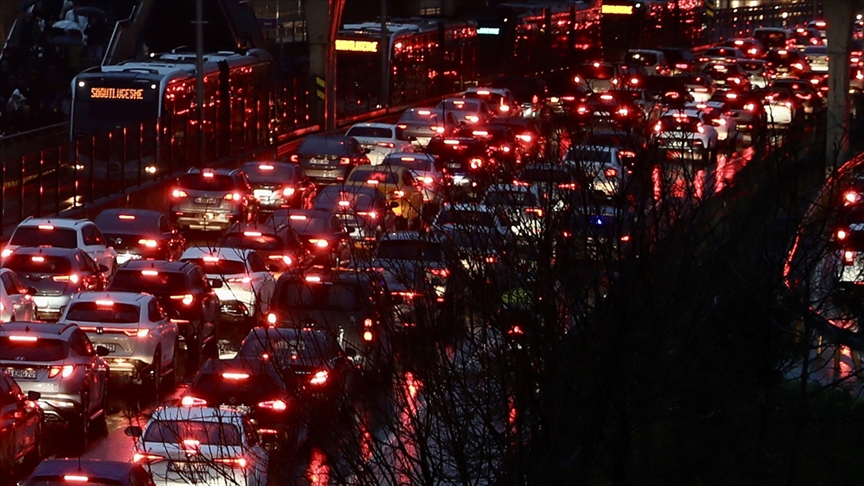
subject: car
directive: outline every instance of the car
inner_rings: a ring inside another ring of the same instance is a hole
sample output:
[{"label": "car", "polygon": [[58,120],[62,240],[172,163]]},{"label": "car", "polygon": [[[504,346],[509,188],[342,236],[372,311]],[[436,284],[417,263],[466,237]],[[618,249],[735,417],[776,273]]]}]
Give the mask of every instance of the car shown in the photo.
[{"label": "car", "polygon": [[37,308],[29,289],[23,285],[16,272],[8,268],[0,268],[0,303],[0,323],[14,321],[26,321],[35,320]]},{"label": "car", "polygon": [[121,266],[109,283],[106,291],[147,292],[155,295],[170,319],[178,325],[181,346],[186,352],[184,373],[191,375],[199,367],[202,354],[206,357],[214,357],[218,353],[216,331],[219,325],[221,304],[215,290],[223,285],[222,279],[209,280],[200,266],[191,262],[156,260],[132,260]]},{"label": "car", "polygon": [[5,259],[18,247],[38,247],[77,248],[83,250],[93,259],[96,264],[105,266],[104,275],[109,278],[117,268],[117,252],[110,246],[102,233],[94,223],[87,219],[53,218],[38,218],[28,217],[18,224],[5,247],[0,254],[0,258]]},{"label": "car", "polygon": [[436,108],[445,112],[449,112],[454,114],[456,119],[459,124],[484,124],[494,118],[496,113],[484,100],[480,99],[461,98],[447,97],[439,102]]},{"label": "car", "polygon": [[242,412],[211,407],[179,407],[170,406],[156,408],[144,427],[132,426],[126,428],[125,433],[136,438],[133,448],[133,463],[142,465],[149,472],[157,485],[187,484],[191,482],[209,484],[224,483],[245,486],[262,486],[267,484],[267,474],[269,463],[269,454],[257,432],[255,427]]},{"label": "car", "polygon": [[858,176],[849,178],[844,184],[841,193],[841,203],[843,207],[849,209],[864,208],[864,176],[858,175]]},{"label": "car", "polygon": [[666,57],[668,65],[669,65],[673,75],[690,72],[695,70],[695,60],[690,49],[686,47],[658,47],[657,50],[663,52]]},{"label": "car", "polygon": [[741,50],[746,57],[750,59],[761,59],[764,55],[766,51],[765,46],[757,39],[753,37],[736,37],[727,40],[717,45],[718,47],[723,46],[736,48]]},{"label": "car", "polygon": [[707,102],[716,90],[716,84],[710,76],[699,73],[686,73],[676,75],[675,77],[682,80],[694,102]]},{"label": "car", "polygon": [[[518,239],[537,236],[541,235],[546,225],[545,216],[554,209],[549,206],[548,198],[540,191],[538,186],[514,183],[491,184],[480,203],[497,213]],[[495,249],[500,253],[504,253],[503,240],[495,239]]]},{"label": "car", "polygon": [[101,211],[94,220],[94,224],[99,228],[109,244],[117,251],[116,264],[120,265],[131,259],[149,259],[176,260],[185,248],[187,243],[185,238],[171,221],[168,215],[160,211],[146,209],[124,208],[108,208]]},{"label": "car", "polygon": [[24,393],[39,392],[38,403],[44,413],[46,425],[60,425],[68,428],[70,444],[78,452],[82,451],[90,432],[105,431],[108,402],[107,396],[109,366],[103,357],[108,354],[108,349],[93,345],[86,334],[77,325],[19,321],[0,325],[0,364],[18,383]]},{"label": "car", "polygon": [[458,136],[475,138],[484,142],[487,146],[487,150],[489,155],[504,172],[511,172],[517,168],[522,162],[524,155],[520,144],[513,129],[505,125],[497,125],[489,123],[484,125],[477,124],[469,126],[463,127],[458,134]]},{"label": "car", "polygon": [[793,30],[794,47],[803,52],[807,47],[814,46],[822,46],[826,45],[825,40],[821,37],[820,30],[809,26],[798,27]]},{"label": "car", "polygon": [[493,235],[505,239],[511,237],[511,230],[500,214],[483,204],[467,203],[445,203],[434,222],[435,228],[446,228],[450,227],[463,228],[485,235]]},{"label": "car", "polygon": [[104,274],[106,270],[104,265],[97,266],[87,253],[80,249],[58,248],[48,247],[42,248],[20,247],[7,257],[2,266],[14,271],[24,286],[34,290],[29,293],[36,306],[36,319],[57,321],[73,295],[84,290],[100,290],[105,288],[108,281]]},{"label": "car", "polygon": [[274,212],[268,224],[283,225],[289,225],[299,236],[304,246],[312,254],[312,265],[326,268],[346,266],[352,259],[352,243],[345,225],[338,215],[331,212],[318,209],[310,210],[280,210]]},{"label": "car", "polygon": [[768,91],[781,90],[790,90],[803,113],[803,114],[811,117],[819,115],[825,107],[825,101],[820,94],[818,88],[814,87],[812,83],[805,79],[793,78],[784,78],[780,79],[774,79],[768,87]]},{"label": "car", "polygon": [[513,183],[529,187],[533,191],[546,199],[549,210],[554,211],[566,210],[574,205],[579,205],[584,188],[581,184],[578,172],[572,167],[555,162],[541,162],[525,165],[516,175]]},{"label": "car", "polygon": [[566,228],[557,241],[556,250],[560,255],[562,262],[598,263],[603,265],[624,259],[631,255],[633,247],[634,229],[637,219],[635,210],[631,207],[623,207],[598,201],[593,201],[576,210],[566,213],[558,213],[561,217],[560,227]]},{"label": "car", "polygon": [[424,150],[424,152],[435,156],[444,175],[445,187],[444,200],[464,200],[479,199],[485,191],[485,187],[492,182],[498,169],[494,161],[489,155],[488,147],[484,140],[479,140],[472,137],[436,137],[431,140]]},{"label": "car", "polygon": [[718,90],[709,101],[723,102],[733,118],[736,120],[737,130],[740,132],[746,132],[753,136],[758,136],[764,132],[766,127],[767,122],[766,113],[763,104],[764,100],[759,93],[751,92],[745,93],[732,90]]},{"label": "car", "polygon": [[248,177],[253,191],[253,195],[258,201],[259,211],[267,211],[278,208],[309,208],[318,191],[317,185],[308,178],[299,164],[273,161],[250,161],[244,163],[241,167]]},{"label": "car", "polygon": [[490,81],[488,85],[495,88],[506,88],[510,90],[521,107],[521,113],[517,114],[511,114],[509,118],[548,118],[550,111],[546,82],[543,78],[535,76],[498,76]]},{"label": "car", "polygon": [[376,188],[365,185],[350,185],[334,185],[326,187],[318,196],[314,202],[312,209],[329,212],[337,215],[344,225],[355,248],[363,249],[373,247],[382,233],[395,229],[396,215],[388,203],[384,194]]},{"label": "car", "polygon": [[301,330],[307,328],[327,333],[342,348],[356,354],[364,367],[371,369],[384,357],[388,341],[386,316],[385,285],[378,273],[362,269],[315,269],[300,273],[284,273],[277,282],[270,312],[267,317],[267,326],[271,327]]},{"label": "car", "polygon": [[607,129],[599,129],[591,131],[580,143],[584,145],[613,147],[618,149],[619,156],[626,167],[632,171],[636,171],[637,169],[646,168],[644,162],[647,155],[647,141],[641,132],[633,131],[625,131],[612,128]]},{"label": "car", "polygon": [[[505,261],[505,244],[502,238],[477,233],[466,228],[450,228],[440,232],[442,244],[450,268],[455,272],[463,273],[461,280],[467,282],[475,282],[481,284],[495,283],[504,270]],[[515,227],[520,223],[511,220]]]},{"label": "car", "polygon": [[[738,59],[737,63],[744,71],[747,75],[750,82],[750,89],[763,89],[768,86],[774,74],[766,64],[764,59]],[[735,87],[730,85],[730,89]]]},{"label": "car", "polygon": [[256,327],[245,337],[236,356],[253,363],[263,361],[270,362],[282,375],[283,379],[292,386],[290,390],[304,421],[312,425],[332,422],[334,417],[328,413],[341,406],[352,399],[358,385],[358,374],[355,360],[357,356],[353,348],[343,349],[334,335],[322,329],[287,327]]},{"label": "car", "polygon": [[7,370],[0,370],[0,444],[4,444],[0,449],[0,477],[11,478],[28,466],[36,465],[46,454],[45,443],[43,435],[43,425],[44,421],[43,412],[37,402],[41,396],[40,392],[32,390],[25,393]]},{"label": "car", "polygon": [[130,292],[85,291],[73,296],[57,324],[75,323],[87,334],[94,346],[104,346],[110,353],[105,357],[112,377],[123,376],[141,385],[146,393],[156,396],[161,391],[172,387],[175,381],[179,334],[178,325],[166,316],[157,298],[150,293]]},{"label": "car", "polygon": [[714,61],[705,66],[702,73],[710,77],[718,87],[734,89],[738,91],[750,91],[751,85],[748,73],[736,59],[730,61]]},{"label": "car", "polygon": [[414,152],[414,145],[405,137],[404,130],[399,130],[396,124],[376,123],[372,123],[364,122],[355,124],[350,127],[346,133],[347,136],[351,136],[357,139],[363,149],[367,151],[367,155],[372,165],[380,165],[385,156],[394,152]]},{"label": "car", "polygon": [[354,167],[370,163],[366,150],[362,148],[359,141],[355,138],[347,135],[327,134],[311,134],[304,137],[294,154],[290,157],[291,162],[298,163],[309,179],[318,184],[330,184],[344,181],[345,177]]},{"label": "car", "polygon": [[443,197],[444,183],[444,174],[439,168],[438,160],[432,155],[424,153],[391,153],[383,160],[382,165],[393,167],[403,167],[410,170],[421,191],[424,208],[422,213],[426,214],[436,211]]},{"label": "car", "polygon": [[172,221],[182,230],[209,230],[222,231],[235,222],[252,220],[257,216],[258,203],[247,175],[241,169],[209,168],[198,169],[194,167],[178,178],[170,191],[171,206],[170,211]]},{"label": "car", "polygon": [[634,101],[630,92],[615,94],[608,92],[590,94],[585,100],[576,107],[575,114],[575,119],[578,124],[593,127],[601,127],[612,126],[627,129],[638,129],[645,119],[645,110]]},{"label": "car", "polygon": [[128,462],[76,457],[74,458],[53,458],[42,461],[22,484],[22,486],[57,486],[73,484],[95,484],[121,486],[155,486],[149,471],[139,464]]},{"label": "car", "polygon": [[192,407],[207,406],[242,412],[247,416],[261,435],[272,435],[292,445],[299,439],[300,411],[294,376],[288,368],[293,362],[289,359],[278,359],[275,353],[267,354],[263,353],[250,354],[248,350],[227,359],[208,360],[193,378],[178,400],[181,406]]},{"label": "car", "polygon": [[706,102],[689,104],[684,108],[690,110],[702,110],[717,132],[718,138],[718,142],[734,149],[738,133],[736,120],[727,107],[725,102],[715,101],[710,101]]},{"label": "car", "polygon": [[653,127],[652,141],[657,147],[665,151],[667,155],[678,154],[695,158],[705,164],[715,163],[719,146],[717,132],[703,111],[693,110],[670,110],[662,115]]},{"label": "car", "polygon": [[305,268],[312,264],[312,256],[308,249],[304,246],[299,236],[290,226],[282,225],[278,226],[262,223],[237,223],[224,232],[216,246],[252,250],[257,252],[265,262],[269,270],[275,274]]},{"label": "car", "polygon": [[[181,256],[180,261],[195,263],[202,269],[209,280],[222,280],[223,285],[215,290],[220,303],[222,316],[250,325],[261,322],[269,307],[276,281],[262,256],[255,249],[211,246],[205,247],[197,246],[188,248]],[[217,332],[220,338],[227,337],[229,329],[236,329],[236,325],[229,325],[226,319],[222,319],[223,329]],[[248,329],[243,329],[243,333],[236,337],[238,342]]]},{"label": "car", "polygon": [[499,88],[488,86],[471,86],[463,93],[463,97],[469,99],[479,99],[485,101],[487,105],[491,108],[496,116],[522,116],[522,110],[520,105],[511,91],[507,88]]},{"label": "car", "polygon": [[864,211],[853,212],[852,217],[847,217],[842,227],[837,230],[835,234],[836,250],[834,251],[835,261],[836,294],[841,298],[851,298],[860,305],[861,300],[864,295]]},{"label": "car", "polygon": [[798,103],[791,90],[781,89],[770,89],[767,91],[763,92],[764,100],[763,104],[768,124],[776,128],[783,127],[787,127],[793,123],[799,113],[798,108]]},{"label": "car", "polygon": [[739,47],[717,46],[706,49],[698,56],[696,66],[698,71],[702,71],[706,66],[714,62],[720,62],[733,61],[739,59],[746,59],[747,57],[743,51]]},{"label": "car", "polygon": [[641,69],[644,69],[648,75],[671,75],[673,71],[665,55],[662,51],[653,49],[630,49],[625,54],[623,62],[626,65],[637,66]]},{"label": "car", "polygon": [[532,162],[544,157],[546,152],[547,138],[543,133],[536,119],[528,117],[509,117],[499,116],[490,122],[488,126],[506,126],[513,130],[516,140],[522,151],[522,160],[526,162]]},{"label": "car", "polygon": [[454,112],[440,109],[419,107],[406,109],[397,121],[397,127],[402,133],[404,137],[420,148],[426,147],[430,140],[436,136],[448,136],[454,133],[459,127],[459,123]]},{"label": "car", "polygon": [[827,73],[829,69],[829,61],[827,49],[827,46],[823,45],[808,45],[803,49],[803,53],[812,71]]},{"label": "car", "polygon": [[810,67],[805,56],[802,52],[795,49],[775,48],[768,51],[764,59],[768,68],[772,70],[776,78],[789,77],[797,77],[801,74],[810,71]]},{"label": "car", "polygon": [[760,27],[754,29],[751,36],[760,41],[766,50],[777,49],[795,49],[794,33],[791,29],[780,27]]},{"label": "car", "polygon": [[563,160],[564,164],[572,165],[582,178],[581,185],[585,189],[610,198],[617,198],[623,196],[629,182],[629,170],[625,166],[620,156],[617,148],[613,147],[583,145],[575,145],[570,147]]},{"label": "car", "polygon": [[354,185],[362,185],[375,188],[384,195],[390,210],[396,215],[396,227],[418,226],[423,208],[423,197],[420,185],[410,170],[403,167],[390,165],[380,165],[378,166],[360,166],[351,171],[345,182],[345,186]]}]

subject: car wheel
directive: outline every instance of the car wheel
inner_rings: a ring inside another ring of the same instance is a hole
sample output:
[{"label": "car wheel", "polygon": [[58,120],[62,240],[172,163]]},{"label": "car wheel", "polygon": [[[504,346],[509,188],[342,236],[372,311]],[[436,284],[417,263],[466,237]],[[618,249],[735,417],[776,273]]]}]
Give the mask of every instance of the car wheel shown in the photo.
[{"label": "car wheel", "polygon": [[161,386],[161,375],[162,371],[161,364],[161,350],[157,350],[154,354],[151,364],[142,376],[142,390],[145,398],[153,398],[158,399]]},{"label": "car wheel", "polygon": [[34,439],[35,443],[32,450],[25,457],[23,465],[25,469],[29,470],[33,468],[46,456],[45,451],[45,443],[43,433],[43,427],[41,422],[37,427]]},{"label": "car wheel", "polygon": [[68,433],[69,437],[68,443],[71,455],[82,455],[86,450],[88,442],[90,404],[89,393],[85,392],[81,398],[81,410],[77,417],[70,420],[68,424]]}]

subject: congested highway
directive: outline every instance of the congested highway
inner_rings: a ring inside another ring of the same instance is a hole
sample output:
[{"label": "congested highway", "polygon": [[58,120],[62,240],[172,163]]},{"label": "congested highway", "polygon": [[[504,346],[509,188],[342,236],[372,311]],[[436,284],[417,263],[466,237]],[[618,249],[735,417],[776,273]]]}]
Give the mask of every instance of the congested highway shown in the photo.
[{"label": "congested highway", "polygon": [[[803,47],[824,43],[824,21],[794,31],[762,29],[695,52],[686,47],[629,49],[621,59],[587,59],[568,70],[564,83],[550,76],[506,76],[331,133],[310,133],[278,148],[280,154],[197,165],[179,174],[164,169],[151,185],[116,207],[94,208],[91,219],[29,218],[18,224],[2,250],[4,291],[0,327],[0,364],[4,386],[19,386],[15,401],[32,419],[20,420],[21,457],[2,459],[10,478],[38,477],[42,458],[78,457],[131,464],[157,484],[499,484],[503,477],[525,481],[533,447],[568,408],[549,411],[548,396],[560,398],[572,346],[610,361],[615,352],[592,347],[606,322],[602,317],[662,250],[706,220],[721,219],[727,190],[740,197],[739,174],[755,165],[770,166],[800,156],[819,135],[828,75],[812,67]],[[858,267],[842,279],[856,292],[864,280]],[[838,263],[832,252],[823,267]]]}]

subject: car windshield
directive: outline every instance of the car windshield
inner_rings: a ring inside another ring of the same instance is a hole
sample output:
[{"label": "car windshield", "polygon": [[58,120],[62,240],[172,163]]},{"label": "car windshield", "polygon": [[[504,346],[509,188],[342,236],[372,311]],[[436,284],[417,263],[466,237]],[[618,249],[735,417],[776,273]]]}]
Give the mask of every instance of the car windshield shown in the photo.
[{"label": "car windshield", "polygon": [[[206,173],[192,173],[182,175],[178,180],[178,185],[185,189],[201,191],[230,191],[235,189],[235,185],[234,180],[231,176],[204,172]],[[204,174],[211,174],[209,176]]]},{"label": "car windshield", "polygon": [[352,127],[345,135],[361,138],[381,138],[390,139],[394,138],[393,128],[379,127],[358,126],[360,127]]},{"label": "car windshield", "polygon": [[12,270],[18,273],[35,273],[58,274],[67,274],[71,273],[72,266],[70,260],[66,257],[56,256],[25,254],[12,254],[7,259],[3,266]]},{"label": "car windshield", "polygon": [[383,240],[379,244],[376,254],[376,258],[383,259],[406,260],[415,260],[431,262],[441,262],[443,257],[441,245],[437,242],[400,240]]},{"label": "car windshield", "polygon": [[192,262],[201,267],[205,274],[212,275],[219,275],[242,274],[246,274],[246,266],[243,261],[225,259],[223,258],[213,258],[203,257],[205,258],[189,259],[181,260]]},{"label": "car windshield", "polygon": [[248,231],[243,233],[229,233],[223,236],[220,242],[221,246],[236,248],[262,250],[267,251],[279,250],[284,246],[281,238],[275,235]]},{"label": "car windshield", "polygon": [[266,331],[260,330],[255,330],[246,337],[241,344],[238,355],[258,358],[266,353],[277,366],[282,366],[294,364],[309,365],[323,365],[339,354],[336,344],[321,333],[300,331],[288,328],[271,328]]},{"label": "car windshield", "polygon": [[246,172],[249,179],[253,184],[283,184],[297,181],[297,171],[295,166],[288,164],[273,164],[254,162],[244,164],[243,169]]},{"label": "car windshield", "polygon": [[625,63],[628,64],[635,65],[650,66],[656,64],[658,60],[656,53],[644,52],[636,52],[634,53],[628,53],[625,57]]},{"label": "car windshield", "polygon": [[100,301],[78,302],[71,305],[64,319],[78,321],[108,323],[139,323],[140,310],[139,306],[132,304]]},{"label": "car windshield", "polygon": [[36,361],[57,361],[67,359],[69,351],[69,346],[65,341],[58,339],[43,338],[41,337],[35,338],[22,333],[22,335],[14,335],[0,336],[0,359],[29,362]]},{"label": "car windshield", "polygon": [[293,281],[284,286],[282,293],[279,297],[283,306],[288,309],[334,311],[355,311],[361,309],[367,295],[360,282],[334,282],[322,280],[320,281]]},{"label": "car windshield", "polygon": [[189,291],[184,274],[179,272],[166,272],[153,269],[144,269],[142,270],[120,270],[115,274],[110,283],[108,290],[117,291],[131,291],[135,292],[146,291],[155,294],[175,294],[184,293]]},{"label": "car windshield", "polygon": [[16,229],[9,242],[10,245],[35,247],[44,246],[63,248],[77,248],[77,232],[73,229],[69,229],[52,227],[51,229],[41,229],[37,227],[21,226]]},{"label": "car windshield", "polygon": [[240,446],[242,443],[240,430],[236,425],[218,420],[215,416],[213,421],[175,420],[154,420],[149,423],[142,437],[142,441],[175,444],[180,444],[186,441],[195,441],[199,444],[206,445]]}]

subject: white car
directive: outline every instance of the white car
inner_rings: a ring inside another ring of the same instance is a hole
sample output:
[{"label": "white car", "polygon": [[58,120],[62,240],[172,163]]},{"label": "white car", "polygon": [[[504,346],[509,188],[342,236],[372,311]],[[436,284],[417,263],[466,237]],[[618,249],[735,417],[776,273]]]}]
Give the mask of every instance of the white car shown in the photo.
[{"label": "white car", "polygon": [[198,264],[204,271],[208,279],[214,279],[223,281],[222,287],[215,289],[221,304],[221,314],[251,321],[265,317],[275,288],[275,279],[263,259],[255,250],[226,247],[190,247],[181,256],[180,261],[189,261]]},{"label": "white car", "polygon": [[480,99],[458,98],[445,98],[437,105],[437,109],[453,113],[460,124],[476,124],[481,125],[487,123],[494,117],[493,112],[485,101]]},{"label": "white car", "polygon": [[29,217],[18,224],[5,248],[0,253],[0,258],[6,259],[17,247],[41,247],[76,248],[84,250],[94,261],[97,265],[106,265],[105,276],[113,275],[117,267],[117,252],[107,242],[101,231],[92,221],[85,219],[55,218],[37,218]]},{"label": "white car", "polygon": [[36,310],[36,304],[28,290],[21,282],[17,274],[13,270],[6,268],[0,268],[0,308],[0,322],[21,321],[30,321],[35,320]]},{"label": "white car", "polygon": [[708,119],[717,132],[718,141],[722,143],[726,142],[734,147],[734,144],[738,134],[737,123],[734,116],[730,115],[731,111],[727,107],[725,102],[715,101],[687,104],[685,109],[701,110],[706,114]]},{"label": "white car", "polygon": [[480,99],[486,101],[487,105],[495,112],[497,116],[522,116],[522,111],[521,106],[516,100],[510,89],[504,88],[480,87],[474,86],[467,89],[463,96],[466,98]]},{"label": "white car", "polygon": [[414,146],[407,138],[403,140],[399,135],[396,124],[376,123],[356,123],[346,133],[347,136],[353,136],[360,144],[363,149],[367,151],[367,155],[372,165],[377,165],[381,164],[385,156],[394,152],[414,152]]},{"label": "white car", "polygon": [[698,110],[668,110],[655,123],[652,135],[654,141],[659,148],[674,152],[679,152],[683,155],[689,155],[695,158],[701,158],[704,163],[712,163],[718,148],[718,135],[716,130],[703,112]]},{"label": "white car", "polygon": [[765,95],[764,107],[766,114],[767,123],[775,127],[785,127],[791,124],[795,117],[796,100],[788,91],[774,91]]},{"label": "white car", "polygon": [[254,426],[245,415],[238,411],[208,407],[161,407],[156,410],[143,428],[135,426],[126,428],[126,434],[137,438],[133,448],[133,462],[143,465],[150,473],[155,484],[161,486],[204,484],[215,486],[264,486],[268,483],[267,473],[269,456]]},{"label": "white car", "polygon": [[444,175],[439,169],[436,164],[436,158],[434,155],[422,153],[392,153],[385,157],[383,163],[384,165],[399,166],[409,169],[418,183],[422,185],[423,202],[440,203],[443,197],[444,181]]},{"label": "white car", "polygon": [[628,171],[622,162],[618,149],[614,147],[581,145],[571,147],[566,154],[564,164],[572,164],[585,180],[588,189],[610,197],[620,195],[627,182]]},{"label": "white car", "polygon": [[149,391],[157,393],[165,382],[173,385],[176,374],[175,361],[179,334],[178,325],[166,316],[157,298],[151,294],[135,292],[109,291],[84,291],[73,296],[61,316],[59,323],[76,323],[88,336],[93,344],[106,347],[110,353],[104,359],[109,363],[111,376],[122,375],[142,384]]}]

